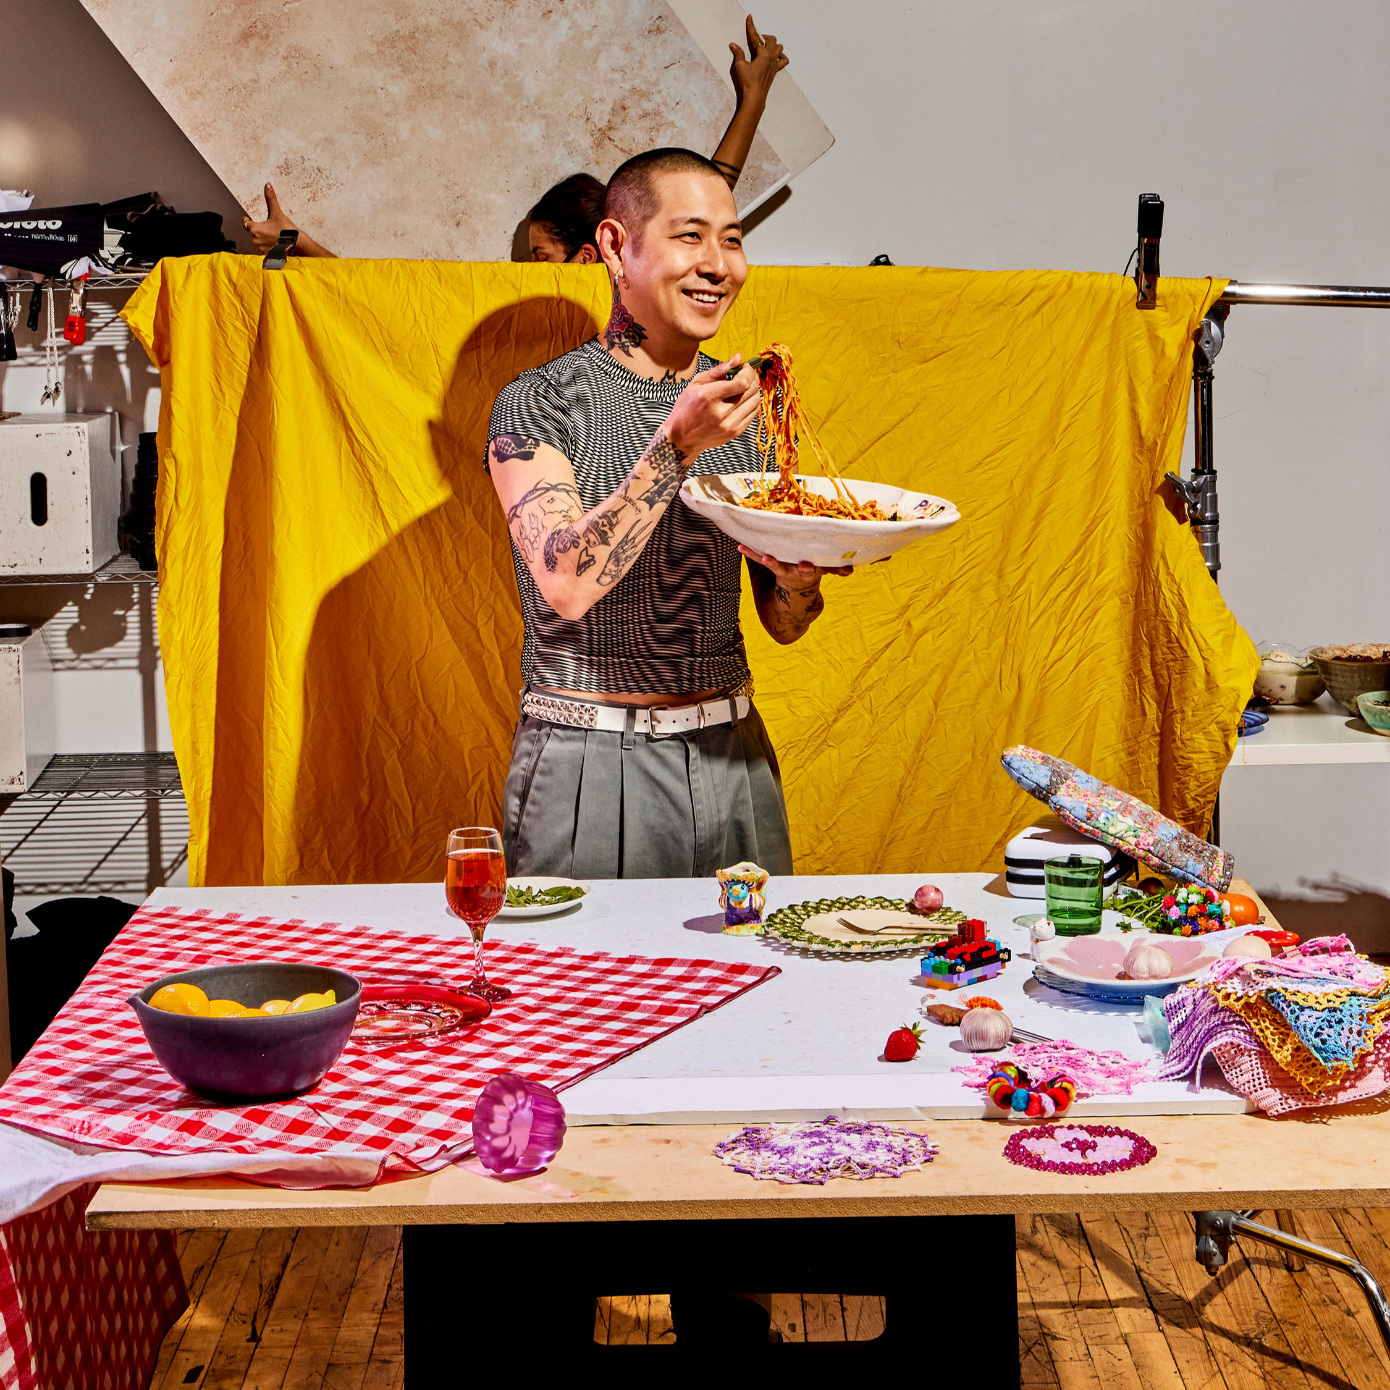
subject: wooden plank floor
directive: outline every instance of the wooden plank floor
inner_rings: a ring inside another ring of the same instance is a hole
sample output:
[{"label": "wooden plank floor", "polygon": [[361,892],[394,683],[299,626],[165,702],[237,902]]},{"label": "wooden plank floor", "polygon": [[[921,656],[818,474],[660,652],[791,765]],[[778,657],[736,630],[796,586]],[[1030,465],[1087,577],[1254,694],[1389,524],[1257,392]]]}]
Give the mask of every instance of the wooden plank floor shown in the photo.
[{"label": "wooden plank floor", "polygon": [[[1390,1362],[1362,1296],[1350,1280],[1315,1265],[1290,1271],[1279,1254],[1252,1246],[1234,1247],[1230,1265],[1214,1280],[1194,1261],[1192,1219],[1180,1213],[1133,1214],[1118,1217],[1024,1217],[1016,1225],[1022,1384],[1069,1390],[1390,1390]],[[151,1390],[197,1387],[222,1390],[389,1390],[404,1385],[399,1228],[185,1232],[179,1250],[193,1303],[164,1340]],[[773,1321],[788,1341],[866,1340],[883,1330],[881,1299],[780,1293],[773,1296]],[[1390,1286],[1390,1211],[1299,1212],[1294,1219],[1299,1235],[1354,1255]],[[602,1300],[596,1313],[595,1338],[612,1344],[673,1341],[668,1300],[657,1294]],[[915,1276],[930,1291],[931,1267],[918,1266]],[[949,1262],[937,1274],[949,1281]]]}]

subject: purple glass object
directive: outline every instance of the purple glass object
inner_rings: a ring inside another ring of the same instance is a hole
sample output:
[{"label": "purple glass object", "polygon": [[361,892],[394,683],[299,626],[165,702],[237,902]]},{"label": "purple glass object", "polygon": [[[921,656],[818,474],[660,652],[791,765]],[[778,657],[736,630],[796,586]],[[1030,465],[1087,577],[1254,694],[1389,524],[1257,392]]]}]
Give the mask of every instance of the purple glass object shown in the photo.
[{"label": "purple glass object", "polygon": [[474,1147],[480,1162],[492,1173],[515,1173],[535,1171],[549,1163],[561,1147],[566,1130],[564,1107],[552,1089],[509,1071],[494,1077],[482,1090],[476,1104],[472,1124]]}]

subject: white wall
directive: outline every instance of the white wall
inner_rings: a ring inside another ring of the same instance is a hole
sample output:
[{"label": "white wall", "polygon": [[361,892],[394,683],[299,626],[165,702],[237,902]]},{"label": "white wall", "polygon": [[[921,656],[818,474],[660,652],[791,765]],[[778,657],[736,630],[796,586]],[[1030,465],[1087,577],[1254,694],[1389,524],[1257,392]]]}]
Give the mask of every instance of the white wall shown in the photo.
[{"label": "white wall", "polygon": [[[798,82],[836,135],[837,144],[748,235],[755,261],[866,263],[881,251],[899,263],[993,268],[1042,267],[1119,271],[1133,246],[1136,195],[1155,190],[1168,202],[1161,262],[1166,273],[1333,283],[1389,284],[1390,7],[1366,0],[1316,6],[1295,0],[1084,0],[1072,4],[1029,0],[757,0],[756,20],[786,43]],[[1234,311],[1215,386],[1223,522],[1223,592],[1253,637],[1294,642],[1390,640],[1387,558],[1390,311],[1248,308]],[[16,56],[0,89],[0,183],[30,182],[46,201],[113,197],[154,187],[183,210],[217,207],[232,235],[240,230],[234,201],[74,0],[11,0],[3,16]],[[1245,782],[1228,781],[1223,832],[1243,872],[1286,894],[1339,875],[1381,890],[1353,899],[1364,920],[1390,921],[1390,773],[1375,769],[1244,770]],[[128,444],[145,415],[110,386]],[[27,395],[11,367],[3,391],[9,409]],[[93,409],[103,388],[99,373],[83,403]]]},{"label": "white wall", "polygon": [[[875,0],[850,6],[830,0],[756,0],[757,23],[786,44],[798,82],[836,136],[836,146],[796,182],[787,201],[748,234],[752,260],[864,264],[881,251],[898,263],[995,269],[1038,267],[1119,272],[1133,246],[1137,195],[1157,191],[1167,201],[1161,267],[1170,274],[1278,281],[1390,285],[1390,6],[1359,0],[1317,6],[1298,0],[1085,0],[1068,4],[1027,0]],[[1390,641],[1390,397],[1390,311],[1245,307],[1233,310],[1215,381],[1216,458],[1220,476],[1224,595],[1256,642]],[[1284,896],[1349,897],[1343,913],[1390,945],[1390,768],[1243,769],[1227,778],[1222,833],[1242,872]],[[1339,877],[1380,891],[1316,893]]]}]

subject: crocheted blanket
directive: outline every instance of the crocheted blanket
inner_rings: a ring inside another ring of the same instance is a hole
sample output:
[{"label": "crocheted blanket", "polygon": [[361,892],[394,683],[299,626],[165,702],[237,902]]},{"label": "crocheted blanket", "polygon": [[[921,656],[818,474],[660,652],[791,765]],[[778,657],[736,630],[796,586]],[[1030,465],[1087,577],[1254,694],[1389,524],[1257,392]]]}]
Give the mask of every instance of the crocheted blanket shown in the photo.
[{"label": "crocheted blanket", "polygon": [[1344,936],[1313,939],[1268,960],[1225,958],[1163,1002],[1172,1044],[1158,1076],[1162,1079],[1189,1077],[1196,1090],[1206,1057],[1214,1057],[1229,1083],[1271,1115],[1363,1099],[1386,1091],[1390,1049],[1390,973],[1358,955]]}]

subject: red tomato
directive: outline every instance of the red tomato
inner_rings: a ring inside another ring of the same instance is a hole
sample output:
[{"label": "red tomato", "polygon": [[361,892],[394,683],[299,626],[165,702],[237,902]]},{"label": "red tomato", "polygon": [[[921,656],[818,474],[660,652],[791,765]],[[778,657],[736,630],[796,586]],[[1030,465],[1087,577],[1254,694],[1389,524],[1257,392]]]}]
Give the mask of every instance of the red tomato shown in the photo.
[{"label": "red tomato", "polygon": [[1239,894],[1227,894],[1222,896],[1221,902],[1231,904],[1231,913],[1227,921],[1231,926],[1242,926],[1255,925],[1261,921],[1262,917],[1258,907],[1254,900],[1247,896]]}]

